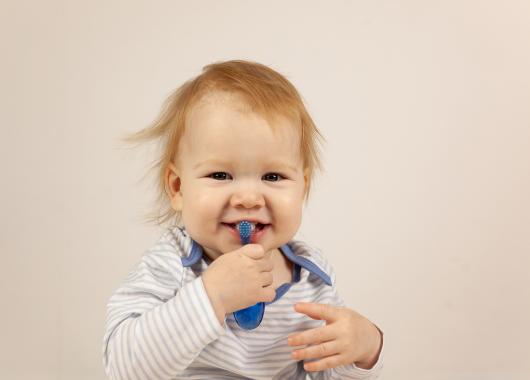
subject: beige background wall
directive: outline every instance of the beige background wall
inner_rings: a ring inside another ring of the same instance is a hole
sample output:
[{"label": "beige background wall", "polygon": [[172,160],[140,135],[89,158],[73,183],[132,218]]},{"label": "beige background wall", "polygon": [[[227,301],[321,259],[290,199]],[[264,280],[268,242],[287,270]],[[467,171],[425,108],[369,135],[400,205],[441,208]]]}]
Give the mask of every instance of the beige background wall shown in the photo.
[{"label": "beige background wall", "polygon": [[379,323],[386,333],[387,357],[383,380],[530,379],[530,3],[526,1],[262,1],[11,1],[2,1],[0,29],[2,52],[0,76],[1,254],[0,379],[105,379],[100,358],[107,298],[162,230],[141,224],[140,216],[150,208],[153,194],[150,181],[139,182],[152,156],[150,150],[128,151],[119,148],[117,140],[123,133],[141,129],[154,119],[169,92],[213,61],[243,57],[265,63],[285,74],[299,89],[328,142],[324,154],[327,172],[318,179],[298,237],[322,248],[338,271],[338,288],[349,306]]}]

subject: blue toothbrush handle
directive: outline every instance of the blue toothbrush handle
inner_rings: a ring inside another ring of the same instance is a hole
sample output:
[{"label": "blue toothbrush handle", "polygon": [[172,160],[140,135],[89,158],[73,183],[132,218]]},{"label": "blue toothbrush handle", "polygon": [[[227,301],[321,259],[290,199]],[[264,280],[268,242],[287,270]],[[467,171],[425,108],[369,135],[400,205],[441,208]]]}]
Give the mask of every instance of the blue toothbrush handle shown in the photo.
[{"label": "blue toothbrush handle", "polygon": [[259,326],[263,318],[265,306],[265,302],[260,302],[252,306],[233,312],[234,318],[237,324],[242,328],[247,330],[251,330]]},{"label": "blue toothbrush handle", "polygon": [[[240,327],[244,329],[249,330],[253,329],[259,326],[263,318],[265,306],[265,302],[258,302],[258,303],[250,307],[233,312],[234,318],[236,322]],[[250,243],[251,234],[252,232],[250,223],[246,221],[242,221],[239,225],[239,229],[241,241],[243,245]]]}]

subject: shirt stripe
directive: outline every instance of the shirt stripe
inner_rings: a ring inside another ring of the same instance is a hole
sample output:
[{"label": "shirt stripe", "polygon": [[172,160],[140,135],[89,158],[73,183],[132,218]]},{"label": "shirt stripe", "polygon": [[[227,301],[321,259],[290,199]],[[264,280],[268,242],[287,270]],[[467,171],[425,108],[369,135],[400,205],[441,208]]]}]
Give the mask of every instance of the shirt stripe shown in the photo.
[{"label": "shirt stripe", "polygon": [[111,296],[107,304],[107,314],[103,344],[103,362],[106,374],[111,380],[183,379],[305,379],[307,375],[312,379],[326,380],[341,379],[374,380],[379,376],[383,365],[383,350],[372,370],[361,369],[352,364],[317,372],[305,373],[302,362],[291,359],[292,347],[287,346],[287,337],[291,334],[320,326],[326,323],[293,311],[293,305],[298,302],[316,302],[345,307],[335,288],[335,271],[320,251],[294,239],[280,249],[293,264],[293,281],[278,287],[275,300],[266,304],[265,313],[260,326],[253,330],[244,330],[237,325],[232,314],[226,315],[222,325],[218,320],[203,283],[201,273],[207,269],[208,261],[202,258],[202,249],[193,241],[182,227],[175,226],[168,229],[154,246],[144,254],[138,263]]}]

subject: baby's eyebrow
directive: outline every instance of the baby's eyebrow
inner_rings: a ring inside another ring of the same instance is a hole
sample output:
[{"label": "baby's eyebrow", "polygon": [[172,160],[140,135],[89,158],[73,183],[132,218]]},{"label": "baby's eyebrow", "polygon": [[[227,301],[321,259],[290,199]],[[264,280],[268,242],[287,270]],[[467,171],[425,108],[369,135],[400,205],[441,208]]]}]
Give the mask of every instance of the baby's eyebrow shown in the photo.
[{"label": "baby's eyebrow", "polygon": [[208,159],[194,165],[193,169],[196,169],[204,165],[210,164],[227,165],[228,163],[228,162],[223,160],[217,159]]},{"label": "baby's eyebrow", "polygon": [[[294,172],[297,172],[297,168],[294,166],[284,162],[280,161],[268,161],[265,166],[269,168],[281,168],[290,170]],[[229,165],[229,161],[222,160],[220,159],[208,159],[195,164],[193,168],[194,170],[204,165],[210,164],[215,165],[219,165],[223,166]]]},{"label": "baby's eyebrow", "polygon": [[272,162],[268,162],[267,164],[268,168],[269,166],[273,168],[281,168],[288,169],[294,172],[297,172],[297,168],[294,166],[284,162],[278,162],[274,161]]}]

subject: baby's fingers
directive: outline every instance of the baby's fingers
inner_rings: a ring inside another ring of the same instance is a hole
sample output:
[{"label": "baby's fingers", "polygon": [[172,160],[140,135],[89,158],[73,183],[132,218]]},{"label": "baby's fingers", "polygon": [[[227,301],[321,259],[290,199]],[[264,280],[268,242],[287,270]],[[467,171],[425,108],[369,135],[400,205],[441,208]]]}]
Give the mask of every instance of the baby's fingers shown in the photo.
[{"label": "baby's fingers", "polygon": [[304,364],[304,369],[308,372],[324,371],[324,370],[337,367],[343,365],[349,364],[349,362],[344,359],[344,355],[338,354],[334,354],[336,355],[329,356],[325,358],[316,361],[306,362]]},{"label": "baby's fingers", "polygon": [[326,325],[299,333],[297,333],[288,337],[288,345],[293,346],[315,344],[326,342],[331,340],[335,340],[337,336],[333,325]]},{"label": "baby's fingers", "polygon": [[303,349],[292,351],[292,358],[296,360],[300,360],[316,358],[324,358],[333,355],[341,353],[341,347],[337,341],[330,341],[328,342],[324,342],[320,344],[310,346]]}]

